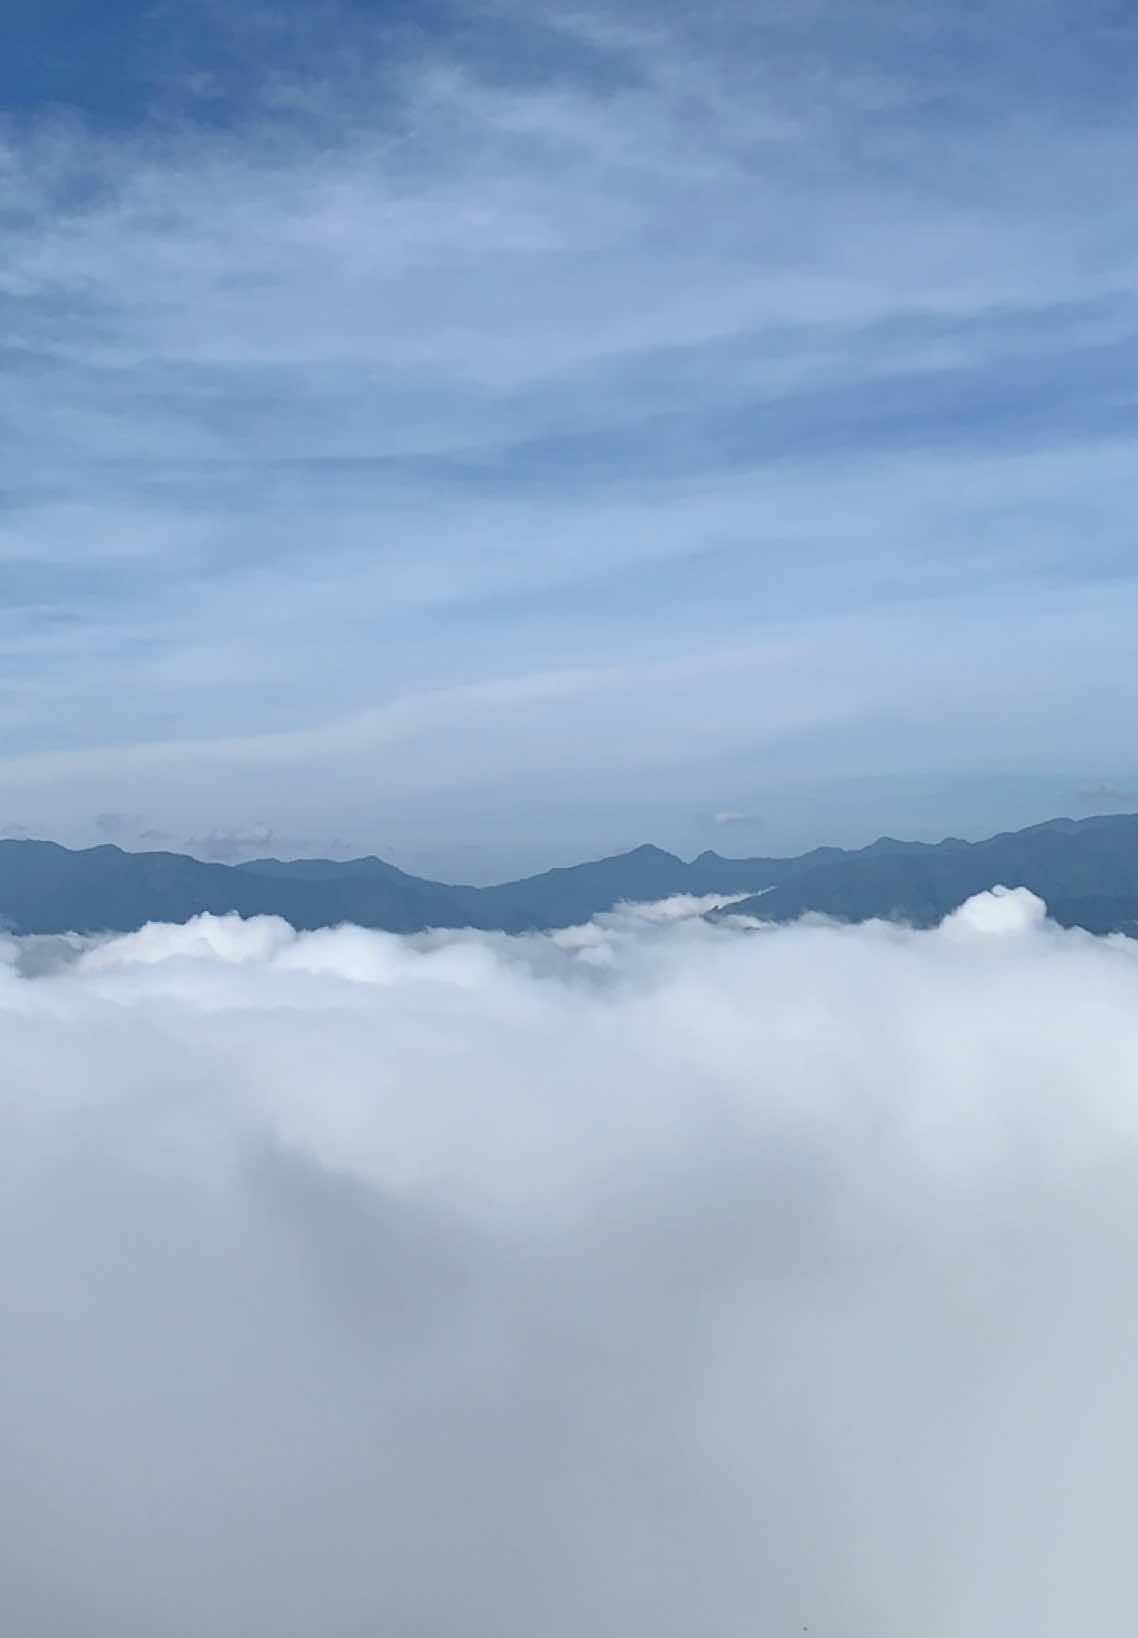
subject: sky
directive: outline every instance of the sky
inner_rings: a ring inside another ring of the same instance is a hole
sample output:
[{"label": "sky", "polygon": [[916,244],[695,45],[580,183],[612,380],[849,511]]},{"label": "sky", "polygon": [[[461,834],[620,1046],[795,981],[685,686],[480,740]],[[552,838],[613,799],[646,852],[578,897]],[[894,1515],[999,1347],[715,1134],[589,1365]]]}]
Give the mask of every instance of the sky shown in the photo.
[{"label": "sky", "polygon": [[1138,13],[1115,0],[889,0],[470,6],[44,0],[4,17],[0,83],[0,832],[190,850],[204,857],[374,852],[443,879],[491,880],[651,841],[679,852],[782,853],[891,835],[976,836],[1053,816],[1137,806],[1133,464],[1138,360],[1138,138],[1133,119]]},{"label": "sky", "polygon": [[207,918],[108,940],[0,939],[0,1268],[5,1349],[0,1384],[0,1578],[8,1627],[23,1638],[247,1638],[415,1632],[429,1638],[686,1638],[698,1631],[734,1638],[1062,1638],[1133,1633],[1138,1616],[1133,1560],[1138,1142],[1132,1067],[1138,1047],[1138,943],[1058,929],[1024,889],[976,898],[931,933],[884,925],[712,926],[681,902],[552,935],[391,935],[348,928],[298,935],[281,922]]}]

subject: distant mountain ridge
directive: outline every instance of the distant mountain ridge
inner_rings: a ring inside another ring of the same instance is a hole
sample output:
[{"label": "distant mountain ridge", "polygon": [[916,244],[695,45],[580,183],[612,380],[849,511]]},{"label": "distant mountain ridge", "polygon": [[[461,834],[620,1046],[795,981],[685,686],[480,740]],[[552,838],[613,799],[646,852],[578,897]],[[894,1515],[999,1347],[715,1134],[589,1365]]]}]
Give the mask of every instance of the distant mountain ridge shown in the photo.
[{"label": "distant mountain ridge", "polygon": [[374,856],[349,861],[260,859],[237,865],[212,864],[171,852],[129,853],[110,845],[75,851],[47,841],[0,840],[0,925],[14,933],[125,932],[151,921],[182,922],[199,913],[281,916],[300,930],[347,922],[398,932],[465,927],[512,932],[555,929],[586,921],[624,901],[652,901],[678,894],[755,894],[717,914],[743,913],[782,922],[812,911],[851,921],[886,916],[928,927],[975,893],[997,885],[1029,887],[1046,901],[1055,920],[1095,931],[1138,932],[1138,814],[1056,820],[972,843],[951,837],[937,843],[905,842],[884,836],[860,851],[823,847],[793,858],[728,859],[709,851],[688,862],[648,844],[623,854],[488,887],[447,884],[413,876]]},{"label": "distant mountain ridge", "polygon": [[796,878],[786,878],[762,897],[732,905],[731,911],[783,922],[814,911],[848,922],[888,916],[918,926],[933,926],[972,895],[998,885],[1028,888],[1045,900],[1052,918],[1066,926],[1081,926],[1092,932],[1138,932],[1138,815],[1101,815],[1081,820],[1062,818],[969,844],[953,837],[937,844],[879,842],[820,864]]}]

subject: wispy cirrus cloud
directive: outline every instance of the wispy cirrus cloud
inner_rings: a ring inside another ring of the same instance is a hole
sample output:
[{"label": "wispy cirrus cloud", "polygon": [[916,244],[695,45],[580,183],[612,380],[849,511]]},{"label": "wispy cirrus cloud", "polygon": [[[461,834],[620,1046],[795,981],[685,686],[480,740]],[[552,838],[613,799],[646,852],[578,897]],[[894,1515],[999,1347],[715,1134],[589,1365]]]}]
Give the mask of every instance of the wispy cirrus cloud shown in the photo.
[{"label": "wispy cirrus cloud", "polygon": [[[151,75],[150,101],[129,119],[32,103],[7,125],[3,152],[10,211],[0,237],[6,374],[14,390],[0,473],[0,665],[19,712],[12,752],[302,734],[314,719],[360,718],[402,694],[472,688],[553,666],[652,668],[662,645],[698,656],[751,630],[759,647],[841,607],[853,622],[942,595],[945,632],[964,605],[1056,583],[1127,577],[1137,228],[1128,181],[1134,136],[1110,70],[1134,45],[1107,17],[1047,7],[1032,33],[1033,85],[1007,78],[1023,15],[1011,3],[962,19],[914,5],[860,8],[855,30],[824,9],[725,9],[698,31],[681,11],[490,17],[457,32],[443,16],[379,32],[351,7],[329,20],[203,9],[196,90],[143,29],[132,73]],[[323,829],[357,825],[376,795],[345,768]],[[537,710],[511,742],[518,771],[539,746],[583,738]],[[162,823],[206,832],[221,821],[168,787]],[[285,814],[295,797],[269,777],[239,808]],[[949,696],[926,702],[930,742],[957,709]],[[645,745],[663,729],[646,688],[638,716]],[[663,817],[685,805],[690,772],[658,798]],[[1078,741],[1059,737],[1054,754],[1077,779]],[[519,812],[516,777],[499,785],[498,811]],[[887,731],[877,740],[880,767],[899,758]],[[1028,738],[1044,702],[1019,706]],[[670,760],[699,755],[675,733]],[[598,797],[590,835],[608,826]],[[737,714],[724,694],[708,710]]]}]

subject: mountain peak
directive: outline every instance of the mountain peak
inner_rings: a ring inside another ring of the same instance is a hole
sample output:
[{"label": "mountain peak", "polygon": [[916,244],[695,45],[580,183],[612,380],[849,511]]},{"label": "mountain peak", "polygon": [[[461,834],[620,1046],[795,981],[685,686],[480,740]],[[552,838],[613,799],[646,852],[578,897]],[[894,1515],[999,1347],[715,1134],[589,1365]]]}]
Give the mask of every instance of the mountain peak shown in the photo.
[{"label": "mountain peak", "polygon": [[630,850],[627,854],[617,856],[627,858],[663,860],[674,862],[680,862],[677,856],[666,851],[651,843],[644,843]]}]

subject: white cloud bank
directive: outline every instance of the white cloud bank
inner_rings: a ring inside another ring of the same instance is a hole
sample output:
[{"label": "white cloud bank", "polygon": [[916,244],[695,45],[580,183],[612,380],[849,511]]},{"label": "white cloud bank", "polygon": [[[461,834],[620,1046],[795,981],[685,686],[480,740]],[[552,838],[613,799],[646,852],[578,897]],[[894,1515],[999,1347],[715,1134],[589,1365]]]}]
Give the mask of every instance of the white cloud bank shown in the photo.
[{"label": "white cloud bank", "polygon": [[630,911],[557,936],[429,935],[409,940],[351,928],[298,936],[280,922],[202,919],[93,945],[77,939],[8,942],[0,969],[0,1249],[5,1351],[0,1383],[0,1583],[11,1632],[117,1638],[410,1634],[433,1638],[754,1638],[802,1632],[851,1638],[1052,1638],[1134,1631],[1138,1601],[1131,1565],[1138,1412],[1133,1380],[1138,1334],[1138,944],[1057,930],[1025,892],[978,898],[934,932],[818,924],[758,930]]}]

